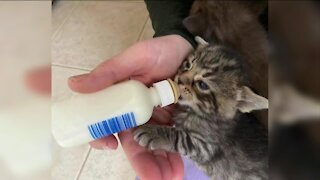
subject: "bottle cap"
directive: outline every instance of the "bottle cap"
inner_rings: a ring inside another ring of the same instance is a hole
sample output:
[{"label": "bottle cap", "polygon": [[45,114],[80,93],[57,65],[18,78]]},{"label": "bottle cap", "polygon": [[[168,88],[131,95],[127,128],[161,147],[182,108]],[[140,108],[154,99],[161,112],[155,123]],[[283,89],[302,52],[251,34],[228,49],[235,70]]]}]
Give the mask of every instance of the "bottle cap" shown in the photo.
[{"label": "bottle cap", "polygon": [[179,91],[176,84],[170,79],[166,80],[164,80],[153,84],[153,86],[157,91],[160,97],[161,103],[161,107],[163,107],[177,102],[179,95]]}]

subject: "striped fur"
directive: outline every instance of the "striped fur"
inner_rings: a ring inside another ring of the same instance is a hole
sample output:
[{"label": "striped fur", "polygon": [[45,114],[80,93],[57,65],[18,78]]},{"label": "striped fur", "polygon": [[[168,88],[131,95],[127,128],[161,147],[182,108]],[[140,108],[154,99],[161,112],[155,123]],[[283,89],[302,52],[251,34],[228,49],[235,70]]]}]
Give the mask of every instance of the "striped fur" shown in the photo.
[{"label": "striped fur", "polygon": [[221,46],[210,46],[206,45],[199,48],[187,58],[179,70],[175,78],[181,90],[181,97],[179,101],[179,106],[173,118],[176,127],[172,127],[153,125],[145,125],[138,128],[134,133],[134,138],[139,144],[152,150],[161,149],[173,152],[177,152],[191,159],[209,176],[213,179],[253,179],[268,179],[267,172],[268,165],[267,160],[267,131],[250,115],[239,112],[238,103],[238,90],[247,85],[243,63],[238,55],[228,48]]}]

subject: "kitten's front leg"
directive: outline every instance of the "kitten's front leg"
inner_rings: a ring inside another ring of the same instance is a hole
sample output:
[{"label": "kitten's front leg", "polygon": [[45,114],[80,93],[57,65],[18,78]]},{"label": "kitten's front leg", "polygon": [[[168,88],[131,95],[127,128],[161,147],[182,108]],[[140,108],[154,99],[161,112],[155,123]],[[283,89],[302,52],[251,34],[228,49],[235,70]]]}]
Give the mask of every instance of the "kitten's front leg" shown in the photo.
[{"label": "kitten's front leg", "polygon": [[176,134],[177,133],[175,128],[166,126],[152,125],[147,124],[137,128],[134,132],[134,139],[142,146],[152,150],[160,149],[168,151],[172,151],[174,150],[172,144],[173,139],[175,138]]},{"label": "kitten's front leg", "polygon": [[215,153],[215,148],[210,145],[210,144],[206,142],[205,138],[201,135],[197,133],[191,132],[185,131],[187,130],[178,129],[171,127],[155,125],[144,125],[134,130],[134,139],[142,146],[146,147],[151,150],[160,149],[172,152],[177,152],[180,154],[185,155],[190,158],[199,161],[204,162],[210,160],[211,156]]}]

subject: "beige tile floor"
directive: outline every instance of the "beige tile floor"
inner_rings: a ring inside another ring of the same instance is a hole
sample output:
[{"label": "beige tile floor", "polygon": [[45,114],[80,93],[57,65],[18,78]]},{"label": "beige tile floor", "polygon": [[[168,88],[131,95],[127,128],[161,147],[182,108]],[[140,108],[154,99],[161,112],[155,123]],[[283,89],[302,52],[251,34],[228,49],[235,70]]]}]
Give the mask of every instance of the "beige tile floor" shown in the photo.
[{"label": "beige tile floor", "polygon": [[[147,10],[143,1],[131,1],[85,1],[81,2],[73,1],[60,1],[54,6],[52,14],[52,55],[53,101],[70,96],[72,92],[67,85],[67,78],[71,76],[88,72],[93,69],[96,65],[118,53],[138,41],[150,38],[152,38],[153,32]],[[64,149],[54,144],[53,155],[52,180],[69,180],[73,179],[88,180],[127,180],[135,178],[135,174],[125,157],[121,146],[116,151],[100,150],[95,150],[86,145],[78,147]]]}]

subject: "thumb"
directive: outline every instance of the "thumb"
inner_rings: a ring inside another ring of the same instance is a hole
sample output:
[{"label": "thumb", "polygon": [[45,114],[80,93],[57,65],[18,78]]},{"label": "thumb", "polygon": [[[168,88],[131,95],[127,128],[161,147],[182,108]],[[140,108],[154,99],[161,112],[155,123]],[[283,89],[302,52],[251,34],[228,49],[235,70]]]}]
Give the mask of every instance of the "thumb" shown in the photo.
[{"label": "thumb", "polygon": [[71,77],[68,82],[70,88],[74,91],[81,93],[90,93],[98,91],[103,89],[117,82],[125,80],[133,76],[137,69],[138,68],[137,63],[132,63],[131,60],[124,57],[115,57],[109,60],[104,62],[101,64],[91,72],[87,74],[80,75]]}]

